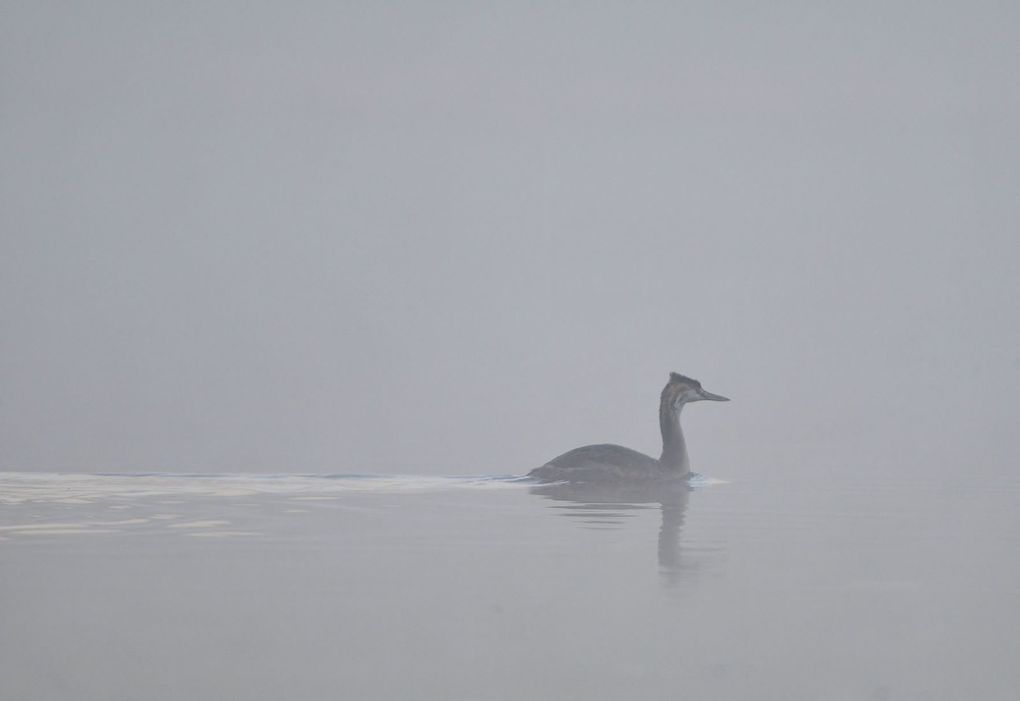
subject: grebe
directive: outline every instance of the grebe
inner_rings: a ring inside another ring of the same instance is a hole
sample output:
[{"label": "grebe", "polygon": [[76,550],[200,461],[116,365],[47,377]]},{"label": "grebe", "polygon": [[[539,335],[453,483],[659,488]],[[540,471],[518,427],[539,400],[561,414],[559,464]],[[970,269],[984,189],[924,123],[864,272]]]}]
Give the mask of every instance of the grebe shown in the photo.
[{"label": "grebe", "polygon": [[680,414],[685,404],[700,400],[729,401],[728,398],[705,391],[697,380],[672,372],[661,394],[659,414],[663,445],[661,457],[657,459],[622,446],[609,444],[588,445],[570,451],[531,471],[528,476],[545,482],[564,481],[572,483],[673,479],[686,479],[690,474],[690,465],[685,442],[680,423]]}]

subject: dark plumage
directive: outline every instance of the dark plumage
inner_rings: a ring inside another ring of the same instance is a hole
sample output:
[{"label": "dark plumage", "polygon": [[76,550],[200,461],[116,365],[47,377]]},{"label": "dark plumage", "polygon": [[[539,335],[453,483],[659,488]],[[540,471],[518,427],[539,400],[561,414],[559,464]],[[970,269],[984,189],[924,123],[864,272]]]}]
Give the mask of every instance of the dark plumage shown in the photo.
[{"label": "dark plumage", "polygon": [[659,460],[620,445],[600,444],[580,447],[558,456],[544,465],[531,471],[528,476],[547,482],[564,481],[574,483],[636,481],[672,479],[686,479],[690,473],[690,465],[679,419],[683,405],[699,400],[728,401],[726,397],[706,392],[697,380],[672,372],[668,382],[661,393],[659,414],[663,445]]}]

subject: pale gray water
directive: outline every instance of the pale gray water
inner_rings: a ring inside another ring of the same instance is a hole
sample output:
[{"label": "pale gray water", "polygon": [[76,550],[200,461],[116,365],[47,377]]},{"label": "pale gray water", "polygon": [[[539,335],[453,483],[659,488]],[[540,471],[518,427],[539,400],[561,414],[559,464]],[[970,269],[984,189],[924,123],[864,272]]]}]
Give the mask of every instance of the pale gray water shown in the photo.
[{"label": "pale gray water", "polygon": [[1020,676],[1016,663],[1020,613],[1017,500],[1020,482],[846,476],[701,482],[694,491],[653,503],[636,494],[541,495],[527,485],[497,480],[433,478],[105,477],[0,474],[0,698],[7,699],[593,699],[1015,699]]}]

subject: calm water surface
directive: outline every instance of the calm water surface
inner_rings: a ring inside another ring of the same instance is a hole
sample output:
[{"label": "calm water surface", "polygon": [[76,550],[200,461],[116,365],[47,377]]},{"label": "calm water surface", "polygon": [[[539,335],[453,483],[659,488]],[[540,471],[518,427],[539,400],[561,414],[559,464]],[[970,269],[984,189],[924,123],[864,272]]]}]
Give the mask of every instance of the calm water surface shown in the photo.
[{"label": "calm water surface", "polygon": [[101,700],[238,699],[1014,699],[1020,694],[1020,520],[1016,514],[1020,483],[901,479],[701,480],[694,490],[663,494],[573,490],[488,478],[88,476],[0,474],[0,698]]}]

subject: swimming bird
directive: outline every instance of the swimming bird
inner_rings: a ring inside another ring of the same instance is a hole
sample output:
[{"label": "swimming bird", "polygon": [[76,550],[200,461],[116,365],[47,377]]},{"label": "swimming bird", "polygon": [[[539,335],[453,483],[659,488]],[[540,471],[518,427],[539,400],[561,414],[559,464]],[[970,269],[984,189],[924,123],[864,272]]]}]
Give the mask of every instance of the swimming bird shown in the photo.
[{"label": "swimming bird", "polygon": [[564,481],[572,483],[679,479],[686,479],[690,474],[690,464],[679,416],[684,405],[700,400],[729,401],[727,397],[711,393],[703,389],[700,382],[672,371],[661,394],[659,415],[663,446],[661,456],[657,459],[625,447],[611,444],[588,445],[570,451],[531,471],[528,476],[545,482]]}]

